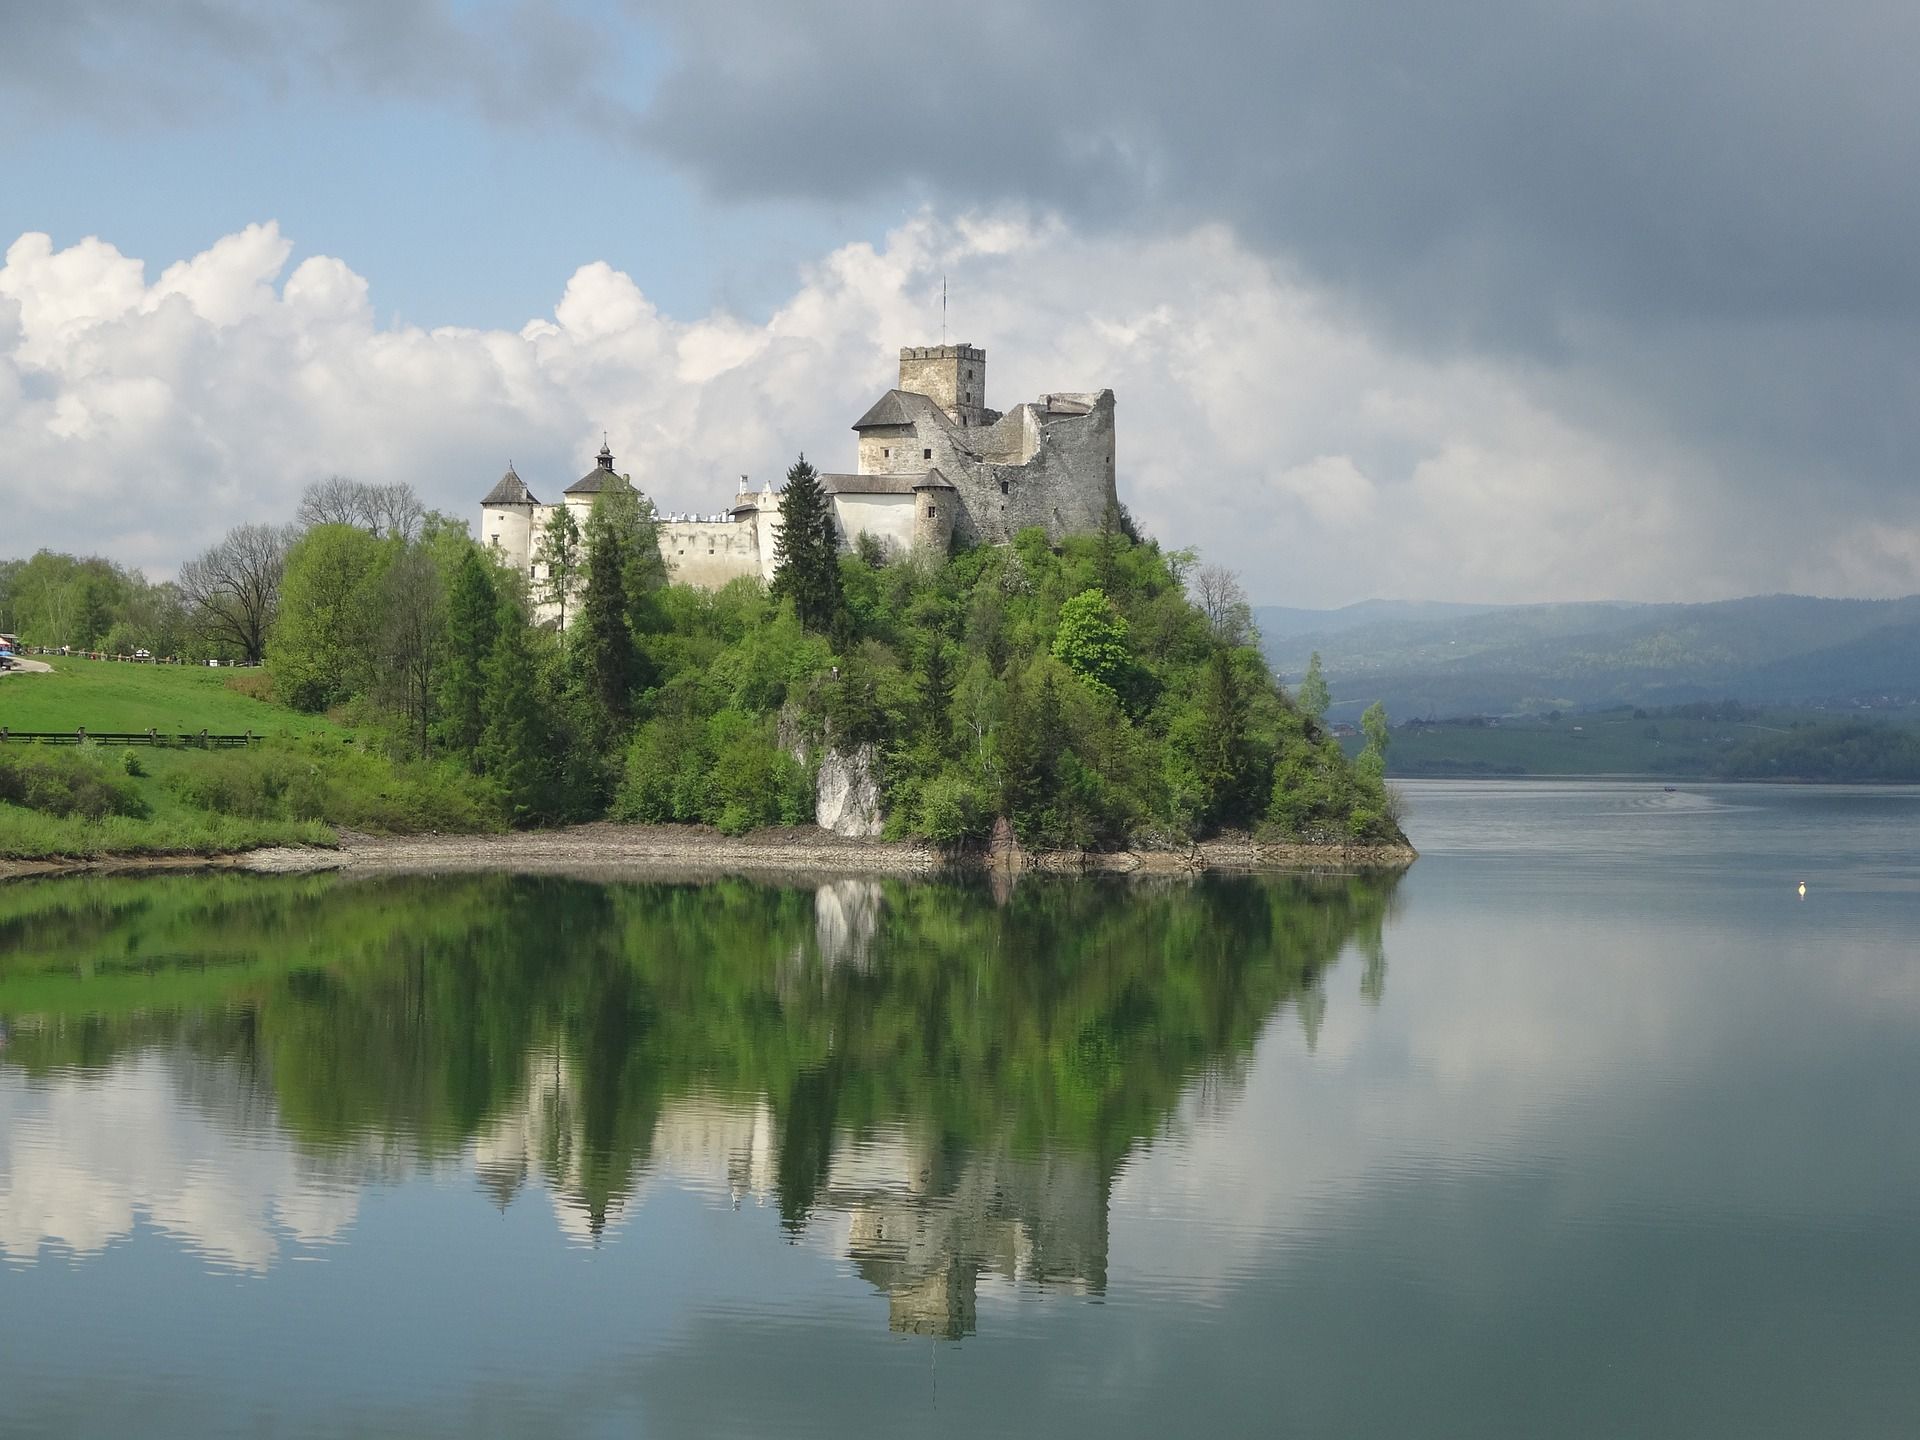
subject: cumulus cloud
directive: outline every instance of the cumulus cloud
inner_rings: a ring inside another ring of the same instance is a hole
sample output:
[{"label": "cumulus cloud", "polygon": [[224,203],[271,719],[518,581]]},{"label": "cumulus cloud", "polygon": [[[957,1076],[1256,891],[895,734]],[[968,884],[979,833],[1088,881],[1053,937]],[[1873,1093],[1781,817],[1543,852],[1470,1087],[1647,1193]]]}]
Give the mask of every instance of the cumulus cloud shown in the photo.
[{"label": "cumulus cloud", "polygon": [[[58,249],[42,234],[20,236],[0,267],[0,483],[10,553],[42,546],[104,552],[164,574],[235,522],[288,518],[302,486],[329,473],[413,484],[430,504],[467,519],[510,458],[543,499],[584,472],[605,431],[623,468],[667,510],[719,510],[742,474],[773,479],[802,449],[824,465],[851,465],[850,423],[894,378],[897,346],[935,338],[941,277],[955,296],[956,334],[989,347],[990,400],[1005,404],[1049,390],[1111,386],[1118,392],[1121,494],[1154,535],[1239,569],[1260,601],[1341,603],[1375,593],[1512,600],[1588,595],[1697,597],[1777,587],[1879,592],[1920,586],[1920,518],[1793,506],[1765,514],[1687,437],[1643,427],[1628,442],[1563,406],[1515,365],[1428,357],[1369,330],[1331,294],[1277,268],[1221,226],[1204,226],[1142,242],[1006,212],[947,223],[923,213],[875,245],[848,245],[817,260],[764,322],[720,312],[684,321],[663,315],[632,276],[596,261],[568,277],[551,314],[513,331],[381,324],[364,280],[341,258],[309,257],[287,274],[293,243],[271,223],[254,225],[159,273],[97,239]],[[1706,522],[1720,537],[1705,559],[1696,530]]]}]

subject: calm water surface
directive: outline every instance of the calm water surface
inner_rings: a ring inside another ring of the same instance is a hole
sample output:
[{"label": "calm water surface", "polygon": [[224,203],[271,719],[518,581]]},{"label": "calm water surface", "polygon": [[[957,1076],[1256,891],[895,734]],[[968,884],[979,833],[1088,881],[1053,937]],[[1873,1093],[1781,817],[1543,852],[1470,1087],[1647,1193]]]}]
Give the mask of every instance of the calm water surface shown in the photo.
[{"label": "calm water surface", "polygon": [[1920,1433],[1920,846],[1920,791],[1432,782],[1408,787],[1421,860],[1405,878],[1128,883],[684,885],[493,877],[358,880],[229,876],[59,881],[0,888],[0,1435],[783,1435],[1910,1436]]}]

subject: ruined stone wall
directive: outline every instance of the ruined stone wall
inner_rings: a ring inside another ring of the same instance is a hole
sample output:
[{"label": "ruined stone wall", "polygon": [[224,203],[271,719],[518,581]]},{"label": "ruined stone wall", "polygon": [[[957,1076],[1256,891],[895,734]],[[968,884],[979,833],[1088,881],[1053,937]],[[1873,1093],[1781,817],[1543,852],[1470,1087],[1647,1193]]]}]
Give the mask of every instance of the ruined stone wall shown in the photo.
[{"label": "ruined stone wall", "polygon": [[1114,402],[1111,390],[1075,399],[1087,402],[1086,413],[1050,413],[1040,405],[1022,406],[1022,425],[1034,427],[1036,450],[1025,464],[992,463],[961,453],[955,439],[971,438],[968,431],[942,438],[953,453],[951,464],[937,458],[935,462],[957,489],[961,513],[956,519],[955,538],[968,543],[1006,543],[1021,530],[1038,525],[1054,541],[1099,530],[1116,495],[1114,475]]}]

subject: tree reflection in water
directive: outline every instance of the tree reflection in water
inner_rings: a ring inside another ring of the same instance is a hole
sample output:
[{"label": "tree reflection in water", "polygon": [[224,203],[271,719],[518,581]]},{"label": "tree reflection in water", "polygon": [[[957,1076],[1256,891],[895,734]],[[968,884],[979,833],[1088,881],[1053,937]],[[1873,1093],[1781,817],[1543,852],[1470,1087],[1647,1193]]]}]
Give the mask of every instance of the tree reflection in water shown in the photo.
[{"label": "tree reflection in water", "polygon": [[1377,1002],[1386,978],[1381,936],[1394,881],[1362,876],[1174,880],[1030,879],[996,895],[987,882],[617,883],[511,876],[378,878],[202,876],[48,882],[0,890],[0,1013],[10,1037],[0,1068],[47,1078],[165,1053],[192,1085],[181,1101],[251,1129],[266,1104],[296,1150],[330,1175],[464,1164],[503,1208],[530,1184],[546,1188],[567,1231],[589,1241],[623,1220],[639,1187],[662,1175],[771,1205],[796,1237],[821,1215],[846,1216],[852,1264],[888,1297],[895,1329],[952,1337],[971,1331],[980,1276],[1097,1294],[1106,1286],[1108,1193],[1130,1149],[1158,1132],[1193,1085],[1232,1086],[1264,1025],[1291,1003],[1312,1041],[1326,1003],[1323,975],[1351,945],[1364,957],[1358,991]]}]

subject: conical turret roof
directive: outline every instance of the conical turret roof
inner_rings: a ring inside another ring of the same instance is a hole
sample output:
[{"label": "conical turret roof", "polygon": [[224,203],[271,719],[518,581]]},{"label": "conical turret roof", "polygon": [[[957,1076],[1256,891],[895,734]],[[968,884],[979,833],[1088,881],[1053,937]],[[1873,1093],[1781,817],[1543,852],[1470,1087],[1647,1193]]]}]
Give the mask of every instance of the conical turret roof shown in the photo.
[{"label": "conical turret roof", "polygon": [[510,462],[506,472],[481,502],[483,506],[514,505],[534,505],[539,503],[518,475]]}]

